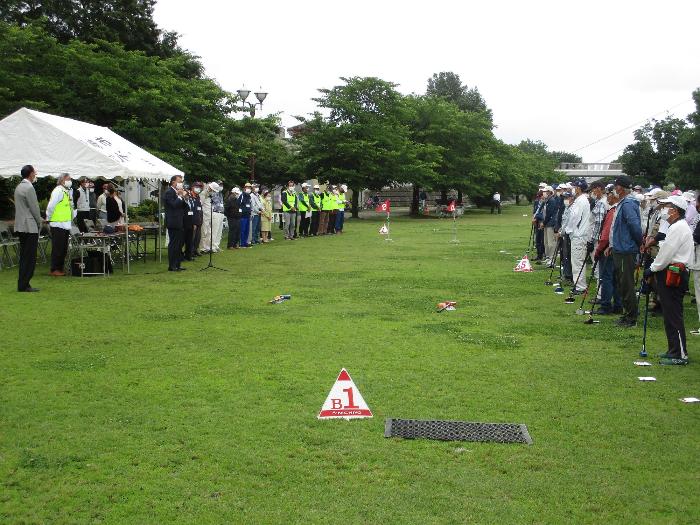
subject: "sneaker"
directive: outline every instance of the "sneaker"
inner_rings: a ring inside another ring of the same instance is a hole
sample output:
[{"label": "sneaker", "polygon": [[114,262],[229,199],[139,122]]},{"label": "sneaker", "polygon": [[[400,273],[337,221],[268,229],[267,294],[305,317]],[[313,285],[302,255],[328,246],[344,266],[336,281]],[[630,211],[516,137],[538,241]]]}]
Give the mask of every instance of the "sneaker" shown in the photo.
[{"label": "sneaker", "polygon": [[636,324],[636,320],[632,320],[625,318],[618,320],[615,324],[620,327],[628,328],[635,327],[637,323]]},{"label": "sneaker", "polygon": [[591,312],[595,315],[612,315],[614,312],[608,309],[603,308],[599,308]]},{"label": "sneaker", "polygon": [[658,362],[662,365],[672,365],[683,366],[688,364],[688,359],[678,358],[663,358]]}]

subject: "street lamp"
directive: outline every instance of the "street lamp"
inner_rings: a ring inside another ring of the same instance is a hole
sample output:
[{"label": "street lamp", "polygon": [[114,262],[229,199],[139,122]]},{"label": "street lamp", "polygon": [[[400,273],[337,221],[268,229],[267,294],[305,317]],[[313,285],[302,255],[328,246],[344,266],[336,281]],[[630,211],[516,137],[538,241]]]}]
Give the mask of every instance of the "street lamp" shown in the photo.
[{"label": "street lamp", "polygon": [[236,91],[238,95],[241,100],[243,110],[249,109],[251,118],[255,116],[256,107],[260,107],[262,111],[263,103],[269,93],[260,91],[255,93],[254,94],[258,101],[257,103],[252,103],[246,101],[251,91],[244,87]]}]

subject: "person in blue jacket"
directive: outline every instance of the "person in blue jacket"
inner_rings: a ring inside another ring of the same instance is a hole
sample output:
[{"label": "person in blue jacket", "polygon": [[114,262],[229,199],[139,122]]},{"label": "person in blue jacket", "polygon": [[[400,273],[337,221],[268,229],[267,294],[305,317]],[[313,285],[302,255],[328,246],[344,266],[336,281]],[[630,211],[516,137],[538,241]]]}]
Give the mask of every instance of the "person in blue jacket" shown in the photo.
[{"label": "person in blue jacket", "polygon": [[612,253],[614,265],[616,284],[617,289],[621,297],[623,306],[623,314],[617,323],[618,326],[627,327],[635,327],[639,313],[635,287],[635,277],[636,265],[643,239],[642,233],[639,201],[629,194],[633,183],[628,176],[621,176],[614,181],[614,192],[620,200],[612,228],[610,246],[606,250],[606,256]]}]

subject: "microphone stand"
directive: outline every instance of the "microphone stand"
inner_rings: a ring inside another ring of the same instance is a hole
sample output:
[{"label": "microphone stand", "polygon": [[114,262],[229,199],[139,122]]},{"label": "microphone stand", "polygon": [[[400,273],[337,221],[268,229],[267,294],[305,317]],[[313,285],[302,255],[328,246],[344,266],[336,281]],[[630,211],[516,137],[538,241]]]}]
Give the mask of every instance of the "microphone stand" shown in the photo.
[{"label": "microphone stand", "polygon": [[203,271],[211,268],[223,271],[227,271],[229,270],[219,267],[218,267],[213,264],[213,208],[212,195],[211,192],[208,196],[210,203],[210,230],[209,261],[207,266],[199,270]]}]

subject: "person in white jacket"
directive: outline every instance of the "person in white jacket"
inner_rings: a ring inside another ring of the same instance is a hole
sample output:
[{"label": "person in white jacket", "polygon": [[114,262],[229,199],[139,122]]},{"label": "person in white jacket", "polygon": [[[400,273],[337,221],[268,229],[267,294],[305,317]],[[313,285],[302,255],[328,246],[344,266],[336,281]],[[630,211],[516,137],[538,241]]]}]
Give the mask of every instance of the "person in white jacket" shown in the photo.
[{"label": "person in white jacket", "polygon": [[591,238],[591,210],[587,192],[588,184],[583,178],[572,182],[575,192],[575,200],[571,206],[565,232],[569,235],[571,246],[571,262],[574,281],[574,295],[583,294],[587,287],[587,281],[585,264],[589,250],[588,246]]},{"label": "person in white jacket", "polygon": [[683,299],[688,287],[689,277],[688,268],[694,261],[694,248],[693,237],[689,224],[684,220],[688,202],[680,196],[673,196],[658,201],[663,205],[662,216],[670,225],[664,240],[660,242],[658,254],[644,274],[645,279],[655,278],[657,294],[661,302],[668,347],[668,351],[661,355],[661,364],[670,365],[686,365],[688,360],[683,312]]},{"label": "person in white jacket", "polygon": [[200,197],[202,204],[203,220],[199,251],[206,253],[211,251],[218,252],[223,229],[223,206],[219,211],[218,204],[218,198],[222,188],[216,181],[205,185]]}]

